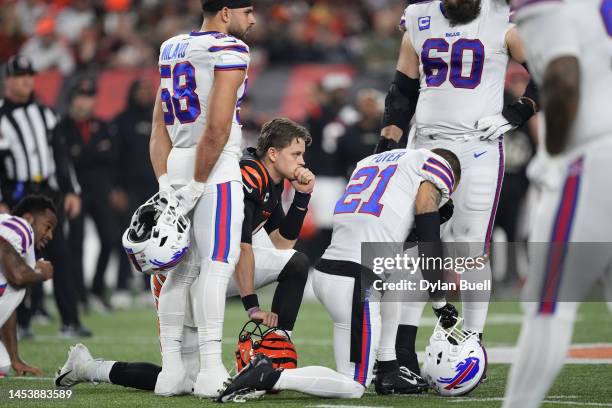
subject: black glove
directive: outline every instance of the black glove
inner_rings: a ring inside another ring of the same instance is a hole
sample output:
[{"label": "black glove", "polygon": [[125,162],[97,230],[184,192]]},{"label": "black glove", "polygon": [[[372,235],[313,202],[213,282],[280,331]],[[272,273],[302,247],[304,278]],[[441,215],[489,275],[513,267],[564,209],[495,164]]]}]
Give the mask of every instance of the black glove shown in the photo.
[{"label": "black glove", "polygon": [[534,108],[534,105],[530,99],[522,97],[516,101],[504,107],[502,114],[507,121],[512,125],[519,127],[525,124],[536,112]]},{"label": "black glove", "polygon": [[434,313],[440,320],[442,327],[446,329],[453,326],[457,322],[458,312],[454,305],[450,303],[446,303],[444,306],[438,309],[433,308]]}]

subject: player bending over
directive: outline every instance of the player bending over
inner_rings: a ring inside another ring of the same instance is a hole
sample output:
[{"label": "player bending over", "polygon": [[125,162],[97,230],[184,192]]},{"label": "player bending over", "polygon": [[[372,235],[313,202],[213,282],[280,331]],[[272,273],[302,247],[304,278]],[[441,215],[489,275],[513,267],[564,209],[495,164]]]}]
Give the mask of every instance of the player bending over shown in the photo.
[{"label": "player bending over", "polygon": [[[304,165],[303,154],[312,140],[306,129],[287,119],[273,119],[263,126],[256,149],[248,148],[240,162],[245,193],[245,214],[240,257],[235,273],[235,284],[230,283],[227,290],[227,296],[242,295],[243,304],[250,318],[263,320],[268,326],[277,326],[291,334],[298,314],[308,274],[309,264],[307,257],[293,249],[303,222],[314,185],[315,177]],[[58,373],[55,384],[59,387],[68,387],[84,381],[104,382],[147,390],[154,390],[161,367],[148,363],[133,363],[98,360],[94,361],[86,347],[80,344],[71,349],[68,360]],[[182,358],[191,376],[196,377],[199,367],[197,356],[198,346],[194,327],[185,327],[182,345]],[[272,313],[259,310],[259,303],[254,290],[275,282],[279,282],[272,301]],[[282,209],[281,198],[284,180],[290,180],[296,191],[293,201],[286,215]],[[165,279],[163,275],[154,275],[152,289],[157,297]],[[187,312],[187,321],[191,316],[191,311]],[[184,392],[189,393],[188,382]],[[187,267],[188,263],[183,263],[179,267]],[[197,268],[197,264],[188,266]]]},{"label": "player bending over", "polygon": [[[291,390],[322,397],[360,398],[372,380],[372,371],[378,348],[381,328],[381,309],[385,303],[384,294],[382,301],[371,287],[361,285],[374,272],[361,265],[361,244],[369,242],[404,242],[414,225],[421,240],[435,244],[418,248],[431,257],[441,255],[439,207],[447,201],[459,182],[461,175],[459,160],[452,152],[442,149],[431,150],[396,150],[367,157],[358,163],[344,194],[335,205],[332,242],[316,265],[313,277],[313,288],[317,297],[328,311],[334,323],[334,352],[337,371],[325,367],[313,366],[287,370],[274,369],[269,358],[258,353],[251,362],[229,385],[219,397],[219,401],[228,401],[238,397],[252,396],[263,391]],[[406,371],[401,371],[394,355],[394,338],[392,344],[379,346],[388,350],[387,359],[379,357],[377,388],[381,393],[410,393],[421,392],[427,387],[423,380]],[[432,293],[434,304],[441,312],[447,310],[443,292]],[[433,269],[424,272],[424,276],[435,281],[442,281],[442,271]]]},{"label": "player bending over", "polygon": [[42,371],[27,364],[19,357],[16,330],[16,309],[23,299],[27,287],[52,278],[53,270],[51,263],[42,259],[36,261],[35,250],[44,248],[53,236],[53,230],[57,224],[56,209],[50,200],[42,196],[27,196],[14,207],[11,214],[0,214],[0,333],[2,340],[0,344],[0,377],[6,376],[12,367],[18,375],[30,374],[42,375]]}]

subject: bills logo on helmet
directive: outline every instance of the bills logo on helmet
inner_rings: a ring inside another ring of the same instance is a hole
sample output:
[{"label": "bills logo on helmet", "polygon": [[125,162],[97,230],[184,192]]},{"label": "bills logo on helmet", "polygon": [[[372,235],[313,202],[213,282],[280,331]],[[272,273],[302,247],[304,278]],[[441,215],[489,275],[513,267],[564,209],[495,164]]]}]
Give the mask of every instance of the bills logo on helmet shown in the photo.
[{"label": "bills logo on helmet", "polygon": [[155,259],[150,261],[155,267],[156,265],[156,270],[164,270],[176,266],[183,258],[187,252],[189,248],[185,247],[180,250],[175,252],[169,262],[165,262],[159,261]]},{"label": "bills logo on helmet", "polygon": [[446,378],[442,377],[438,379],[438,382],[444,384],[449,384],[443,388],[449,390],[454,389],[459,390],[479,373],[479,368],[480,360],[475,357],[469,357],[462,361],[455,366],[456,374],[453,378]]}]

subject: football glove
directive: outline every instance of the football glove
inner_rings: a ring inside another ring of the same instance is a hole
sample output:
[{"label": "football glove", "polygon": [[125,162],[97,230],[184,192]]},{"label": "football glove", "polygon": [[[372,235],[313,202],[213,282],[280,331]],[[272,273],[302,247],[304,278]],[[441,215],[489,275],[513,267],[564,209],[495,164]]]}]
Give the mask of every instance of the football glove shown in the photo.
[{"label": "football glove", "polygon": [[188,184],[176,191],[174,195],[179,203],[179,208],[181,212],[185,215],[189,213],[195,206],[197,202],[203,193],[205,189],[205,184],[194,180],[191,180]]},{"label": "football glove", "polygon": [[444,329],[451,327],[456,324],[458,315],[458,311],[453,304],[447,302],[445,305],[437,309],[432,307],[435,315],[440,319],[440,323]]},{"label": "football glove", "polygon": [[518,100],[506,106],[500,114],[489,116],[479,120],[476,125],[477,129],[483,132],[479,140],[493,140],[499,138],[504,134],[525,124],[535,113],[535,109],[534,105],[529,98],[519,98]]}]

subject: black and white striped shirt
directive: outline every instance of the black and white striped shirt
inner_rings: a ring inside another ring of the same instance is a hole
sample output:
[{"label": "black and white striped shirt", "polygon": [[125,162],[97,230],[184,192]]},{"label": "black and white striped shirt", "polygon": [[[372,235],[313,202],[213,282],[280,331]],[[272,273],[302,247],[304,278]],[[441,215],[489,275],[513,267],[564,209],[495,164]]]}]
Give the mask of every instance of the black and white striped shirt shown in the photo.
[{"label": "black and white striped shirt", "polygon": [[80,189],[75,172],[61,135],[56,134],[55,130],[58,119],[54,112],[49,108],[37,103],[34,99],[22,104],[17,104],[7,99],[0,100],[0,182],[5,183],[37,183],[46,182],[52,189],[67,193],[80,193]]}]

